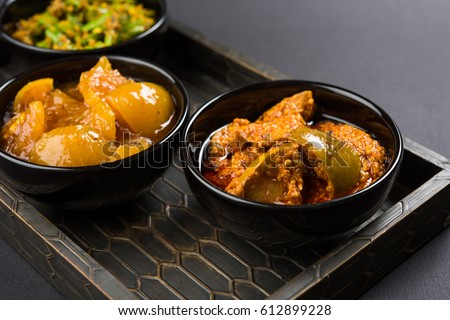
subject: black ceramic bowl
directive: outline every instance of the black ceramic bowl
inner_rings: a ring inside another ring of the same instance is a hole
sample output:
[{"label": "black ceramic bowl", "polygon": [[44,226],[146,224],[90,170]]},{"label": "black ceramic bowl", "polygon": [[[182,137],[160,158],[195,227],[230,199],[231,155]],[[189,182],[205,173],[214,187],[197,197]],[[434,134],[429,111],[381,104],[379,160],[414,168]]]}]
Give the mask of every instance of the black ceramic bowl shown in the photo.
[{"label": "black ceramic bowl", "polygon": [[147,46],[158,46],[160,35],[164,33],[167,29],[167,23],[166,4],[164,0],[138,0],[138,2],[143,4],[147,8],[156,10],[156,23],[149,29],[135,37],[125,42],[111,46],[96,49],[76,50],[54,50],[26,44],[11,37],[5,26],[10,23],[14,23],[21,19],[29,17],[36,13],[43,12],[51,0],[42,0],[38,1],[30,0],[5,0],[3,4],[0,8],[0,36],[13,45],[32,53],[43,55],[67,55],[91,53],[96,54],[105,53],[122,49],[145,40]]},{"label": "black ceramic bowl", "polygon": [[[166,70],[151,63],[119,56],[107,56],[113,67],[118,69],[122,75],[141,81],[149,81],[160,84],[170,92],[175,102],[176,121],[174,126],[163,139],[148,149],[125,159],[101,165],[81,167],[55,167],[38,165],[23,161],[0,150],[0,179],[12,187],[48,204],[57,208],[90,210],[103,206],[114,204],[133,198],[150,186],[153,181],[158,178],[171,163],[174,151],[178,146],[180,138],[180,133],[187,121],[189,106],[187,93],[183,85],[176,77]],[[73,80],[78,81],[81,72],[88,70],[95,65],[99,58],[98,56],[86,56],[84,57],[71,57],[38,67],[31,71],[12,78],[0,87],[0,114],[2,119],[19,89],[30,81],[45,77],[54,77],[56,88],[59,83]]]},{"label": "black ceramic bowl", "polygon": [[[281,80],[254,84],[219,95],[205,104],[196,112],[188,123],[182,137],[182,153],[185,164],[185,173],[192,191],[200,203],[213,212],[224,227],[243,238],[265,246],[278,245],[292,247],[320,242],[329,239],[343,236],[370,218],[383,204],[397,176],[403,153],[403,147],[401,135],[395,123],[382,109],[359,95],[337,87],[325,84],[292,80]],[[235,118],[246,118],[253,121],[267,109],[286,97],[304,90],[312,90],[318,108],[315,114],[315,120],[326,119],[338,120],[355,125],[372,133],[386,148],[389,159],[386,173],[377,181],[367,188],[354,194],[319,204],[296,205],[286,206],[258,203],[233,196],[216,187],[204,178],[200,170],[201,148],[208,139],[211,133],[231,122]]]}]

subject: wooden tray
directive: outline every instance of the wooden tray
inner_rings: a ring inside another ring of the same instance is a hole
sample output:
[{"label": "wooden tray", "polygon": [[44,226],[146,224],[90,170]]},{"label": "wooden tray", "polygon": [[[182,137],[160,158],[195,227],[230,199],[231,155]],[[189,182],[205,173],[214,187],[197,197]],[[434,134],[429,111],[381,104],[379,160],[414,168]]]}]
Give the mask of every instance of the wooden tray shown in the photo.
[{"label": "wooden tray", "polygon": [[[319,247],[290,250],[261,248],[240,239],[220,227],[211,213],[202,208],[193,197],[184,177],[178,157],[162,178],[156,182],[150,191],[131,203],[92,214],[69,214],[53,210],[13,190],[0,180],[0,235],[23,256],[68,298],[95,299],[281,299],[356,298],[403,260],[450,223],[450,167],[449,160],[405,138],[406,150],[402,169],[398,180],[383,207],[376,215],[349,238]],[[194,31],[172,22],[168,32],[164,37],[161,50],[156,53],[144,47],[136,48],[136,56],[161,64],[176,74],[187,87],[194,111],[206,100],[229,89],[253,82],[289,77],[269,68],[255,63],[233,51],[210,41]],[[34,66],[39,60],[13,50],[1,50],[0,84],[21,70]]]}]

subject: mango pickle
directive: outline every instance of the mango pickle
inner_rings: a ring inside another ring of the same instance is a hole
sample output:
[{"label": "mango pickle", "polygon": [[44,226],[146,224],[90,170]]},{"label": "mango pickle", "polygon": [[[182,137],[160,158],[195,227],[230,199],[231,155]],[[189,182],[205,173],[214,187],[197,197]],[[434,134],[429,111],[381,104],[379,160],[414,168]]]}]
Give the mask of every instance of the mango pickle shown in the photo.
[{"label": "mango pickle", "polygon": [[328,189],[332,198],[344,194],[352,189],[358,181],[361,165],[359,153],[350,147],[343,141],[335,139],[332,135],[325,132],[310,128],[306,127],[300,127],[292,131],[289,137],[290,140],[299,144],[308,164],[312,167],[318,176],[327,182]]},{"label": "mango pickle", "polygon": [[352,125],[324,120],[314,123],[314,114],[317,108],[313,98],[313,94],[310,90],[299,92],[285,98],[266,111],[254,122],[244,119],[234,119],[232,123],[214,133],[208,142],[211,146],[206,157],[207,164],[203,170],[205,178],[218,187],[233,195],[257,202],[284,205],[296,205],[320,203],[351,194],[366,187],[378,179],[385,171],[386,153],[384,147],[369,133]]},{"label": "mango pickle", "polygon": [[[254,201],[266,203],[294,203],[301,200],[302,176],[304,168],[297,151],[299,145],[290,143],[271,148],[266,152],[262,154],[249,165],[238,179],[234,179],[225,190],[231,194],[246,198]],[[289,181],[284,180],[289,176]],[[288,176],[284,172],[289,172]],[[288,195],[290,199],[285,196]]]}]

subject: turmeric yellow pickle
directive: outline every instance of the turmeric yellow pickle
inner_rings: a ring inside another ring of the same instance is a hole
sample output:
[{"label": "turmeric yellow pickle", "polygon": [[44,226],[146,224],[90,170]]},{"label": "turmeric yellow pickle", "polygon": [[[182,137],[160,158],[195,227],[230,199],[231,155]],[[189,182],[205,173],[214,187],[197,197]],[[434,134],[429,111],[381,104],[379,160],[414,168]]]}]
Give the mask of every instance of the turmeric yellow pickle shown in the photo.
[{"label": "turmeric yellow pickle", "polygon": [[284,99],[266,111],[254,122],[238,118],[212,135],[207,150],[207,155],[203,170],[204,177],[218,187],[233,195],[258,202],[288,205],[312,204],[327,201],[354,193],[367,187],[383,175],[385,171],[386,155],[385,148],[370,134],[352,125],[326,121],[312,122],[316,107],[312,91],[303,91]]},{"label": "turmeric yellow pickle", "polygon": [[78,82],[62,84],[55,88],[53,78],[43,78],[30,82],[20,89],[12,103],[11,111],[6,114],[1,132],[0,147],[6,152],[23,160],[42,165],[68,167],[96,165],[130,156],[148,148],[165,136],[173,126],[175,108],[173,99],[169,92],[159,84],[148,82],[137,82],[120,74],[119,70],[113,69],[107,57],[101,57],[95,66],[81,74]]}]

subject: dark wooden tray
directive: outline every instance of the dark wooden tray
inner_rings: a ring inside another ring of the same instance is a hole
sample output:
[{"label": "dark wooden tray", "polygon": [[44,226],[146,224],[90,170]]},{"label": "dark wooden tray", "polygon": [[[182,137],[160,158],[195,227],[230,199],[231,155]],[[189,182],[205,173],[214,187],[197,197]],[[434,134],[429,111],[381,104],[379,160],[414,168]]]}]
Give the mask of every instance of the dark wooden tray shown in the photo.
[{"label": "dark wooden tray", "polygon": [[[349,238],[314,248],[284,250],[261,248],[238,238],[220,227],[211,213],[205,210],[196,202],[185,180],[178,157],[162,178],[156,182],[150,191],[131,203],[93,214],[68,214],[53,210],[15,191],[0,181],[0,234],[59,290],[68,298],[98,299],[283,299],[356,298],[403,260],[412,254],[428,240],[450,223],[450,165],[449,160],[405,138],[406,151],[400,176],[383,207],[376,215]],[[161,51],[155,53],[143,47],[130,54],[161,64],[179,76],[188,89],[194,111],[210,97],[235,87],[253,82],[289,77],[269,68],[253,62],[234,51],[214,43],[195,32],[173,22],[164,38]],[[13,49],[4,51],[5,44],[0,42],[2,56],[0,60],[0,84],[18,72],[33,66],[39,61]]]}]

